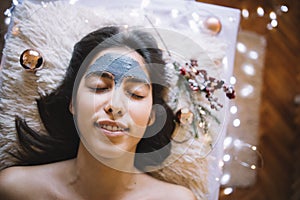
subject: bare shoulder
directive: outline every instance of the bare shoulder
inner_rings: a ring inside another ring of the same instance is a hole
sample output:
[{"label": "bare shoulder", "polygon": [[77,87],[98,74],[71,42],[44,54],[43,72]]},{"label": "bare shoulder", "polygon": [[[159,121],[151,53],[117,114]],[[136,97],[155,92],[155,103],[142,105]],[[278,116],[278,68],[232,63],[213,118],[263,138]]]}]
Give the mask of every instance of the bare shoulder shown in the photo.
[{"label": "bare shoulder", "polygon": [[171,186],[168,186],[169,193],[168,196],[170,199],[179,200],[185,199],[186,200],[196,200],[196,198],[192,191],[189,189],[183,186],[172,184],[169,185]]},{"label": "bare shoulder", "polygon": [[56,180],[55,176],[57,165],[62,165],[58,163],[52,164],[41,165],[35,166],[18,166],[10,167],[0,171],[0,196],[7,200],[14,199],[24,199],[22,200],[31,199],[42,199],[43,195],[47,194],[49,189],[52,185],[56,185]]},{"label": "bare shoulder", "polygon": [[10,167],[5,169],[0,172],[0,196],[7,200],[12,199],[17,199],[19,198],[26,199],[25,190],[28,190],[30,184],[28,184],[29,178],[29,174],[26,172],[28,171],[26,167]]},{"label": "bare shoulder", "polygon": [[152,185],[150,186],[149,184],[148,191],[152,192],[151,193],[151,194],[155,194],[158,195],[152,199],[165,199],[180,200],[184,199],[185,200],[196,200],[196,198],[192,191],[189,189],[183,186],[165,182],[154,178],[149,176],[151,178],[148,178],[148,183]]}]

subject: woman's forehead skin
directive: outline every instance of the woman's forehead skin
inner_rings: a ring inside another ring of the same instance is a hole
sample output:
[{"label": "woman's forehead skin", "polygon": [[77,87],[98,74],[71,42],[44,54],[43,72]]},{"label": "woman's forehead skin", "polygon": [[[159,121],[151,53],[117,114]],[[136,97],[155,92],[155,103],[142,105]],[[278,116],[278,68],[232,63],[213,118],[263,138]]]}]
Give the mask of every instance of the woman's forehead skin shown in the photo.
[{"label": "woman's forehead skin", "polygon": [[124,78],[132,77],[131,78],[142,80],[141,81],[149,83],[150,82],[147,76],[140,65],[138,61],[128,56],[117,53],[107,53],[95,60],[95,62],[87,69],[86,76],[87,77],[93,74],[97,75],[101,75],[101,73],[106,72],[110,73],[114,76],[114,80],[116,85],[120,85]]}]

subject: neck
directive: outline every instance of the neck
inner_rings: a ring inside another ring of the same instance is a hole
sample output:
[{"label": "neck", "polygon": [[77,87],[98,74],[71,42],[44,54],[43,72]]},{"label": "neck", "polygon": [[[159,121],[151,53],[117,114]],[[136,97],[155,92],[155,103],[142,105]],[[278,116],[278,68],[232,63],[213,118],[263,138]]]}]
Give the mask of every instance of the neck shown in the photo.
[{"label": "neck", "polygon": [[[92,155],[87,150],[82,143],[80,143],[77,157],[75,160],[75,168],[74,172],[75,176],[74,185],[79,191],[84,196],[88,194],[89,199],[94,199],[91,197],[96,197],[99,199],[101,196],[106,198],[115,195],[121,194],[127,191],[134,189],[136,182],[136,176],[139,171],[134,167],[134,154],[126,155],[121,157],[110,159],[103,159],[105,164],[97,159]],[[117,169],[124,169],[122,171]]]}]

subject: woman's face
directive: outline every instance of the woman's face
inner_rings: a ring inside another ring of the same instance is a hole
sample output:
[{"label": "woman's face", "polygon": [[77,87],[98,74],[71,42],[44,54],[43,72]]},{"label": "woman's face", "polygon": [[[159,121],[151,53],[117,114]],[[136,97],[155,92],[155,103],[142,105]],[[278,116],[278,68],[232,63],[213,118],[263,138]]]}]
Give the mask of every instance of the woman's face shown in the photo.
[{"label": "woman's face", "polygon": [[75,105],[71,109],[76,118],[81,140],[86,148],[95,156],[103,158],[113,158],[121,156],[125,152],[129,152],[134,153],[137,145],[144,133],[148,124],[152,108],[152,89],[149,76],[142,57],[137,52],[124,49],[110,49],[100,52],[89,66],[80,82]]}]

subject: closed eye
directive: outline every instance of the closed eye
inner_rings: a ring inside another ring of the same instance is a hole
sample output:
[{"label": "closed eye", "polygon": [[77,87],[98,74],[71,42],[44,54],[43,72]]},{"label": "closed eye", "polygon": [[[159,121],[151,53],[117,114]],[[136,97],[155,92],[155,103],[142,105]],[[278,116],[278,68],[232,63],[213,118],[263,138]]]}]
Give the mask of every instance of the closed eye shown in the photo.
[{"label": "closed eye", "polygon": [[137,100],[145,98],[145,96],[143,95],[141,95],[134,93],[127,91],[129,92],[127,92],[130,97],[134,99],[138,99]]},{"label": "closed eye", "polygon": [[138,83],[128,81],[127,83],[126,81],[124,88],[126,92],[129,97],[135,100],[141,100],[147,97],[151,91],[150,89],[150,85],[148,84],[138,82]]},{"label": "closed eye", "polygon": [[113,79],[109,75],[108,73],[102,73],[101,76],[95,74],[91,74],[85,78],[85,84],[88,89],[92,92],[98,93],[102,93],[108,91],[112,88],[113,83]]},{"label": "closed eye", "polygon": [[110,88],[106,87],[89,87],[89,89],[93,92],[97,93],[101,93],[104,92],[109,91]]}]

